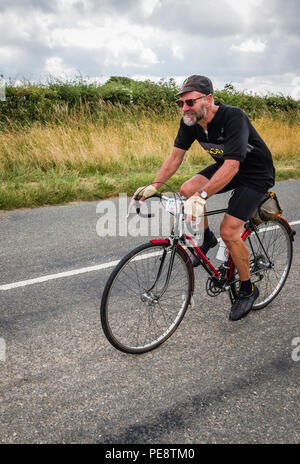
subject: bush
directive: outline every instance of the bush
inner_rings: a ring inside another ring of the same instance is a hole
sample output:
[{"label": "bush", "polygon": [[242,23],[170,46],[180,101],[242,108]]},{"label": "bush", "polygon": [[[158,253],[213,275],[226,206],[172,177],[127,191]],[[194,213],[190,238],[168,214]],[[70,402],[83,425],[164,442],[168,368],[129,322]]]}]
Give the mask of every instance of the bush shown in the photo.
[{"label": "bush", "polygon": [[[69,115],[73,112],[82,112],[89,118],[99,118],[99,112],[103,113],[105,109],[103,102],[109,102],[114,105],[122,105],[136,112],[140,109],[150,109],[158,114],[179,115],[174,104],[178,90],[174,79],[162,80],[157,83],[147,80],[143,82],[120,76],[112,76],[105,84],[89,83],[80,77],[70,81],[64,81],[57,79],[53,79],[44,84],[33,84],[26,82],[21,86],[17,87],[10,83],[6,88],[6,100],[0,103],[0,129],[10,128],[12,124],[15,128],[22,127],[37,121],[43,124],[50,122],[55,123],[67,122]],[[226,84],[223,90],[215,91],[215,101],[219,100],[226,104],[241,107],[252,119],[266,113],[275,117],[279,115],[289,115],[291,120],[299,118],[300,102],[281,95],[270,95],[263,97],[238,91],[230,84]]]},{"label": "bush", "polygon": [[232,84],[226,84],[223,90],[215,92],[215,100],[219,100],[228,105],[237,106],[247,113],[250,118],[260,117],[264,114],[275,117],[280,114],[283,115],[290,112],[295,113],[299,112],[300,108],[300,100],[297,101],[288,96],[286,97],[282,95],[273,95],[271,94],[263,97],[258,95],[247,94],[246,91],[244,92],[237,91]]}]

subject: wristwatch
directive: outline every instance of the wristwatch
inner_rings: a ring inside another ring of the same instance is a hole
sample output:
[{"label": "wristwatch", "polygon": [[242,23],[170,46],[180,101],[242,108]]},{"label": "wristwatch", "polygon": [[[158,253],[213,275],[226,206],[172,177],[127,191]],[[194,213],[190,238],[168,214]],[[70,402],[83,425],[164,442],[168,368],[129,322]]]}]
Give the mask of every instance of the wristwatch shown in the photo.
[{"label": "wristwatch", "polygon": [[202,199],[207,200],[208,195],[206,194],[208,193],[202,190],[198,190],[198,191],[200,194],[201,198],[204,198]]}]

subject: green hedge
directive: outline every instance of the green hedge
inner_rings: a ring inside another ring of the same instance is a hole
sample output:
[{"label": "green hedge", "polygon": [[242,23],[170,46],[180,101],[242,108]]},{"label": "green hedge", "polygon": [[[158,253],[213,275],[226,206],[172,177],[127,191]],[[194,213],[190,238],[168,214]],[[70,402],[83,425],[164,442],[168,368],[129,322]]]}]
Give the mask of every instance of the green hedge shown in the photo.
[{"label": "green hedge", "polygon": [[[22,126],[38,121],[42,123],[66,121],[72,112],[80,112],[90,117],[98,117],[105,107],[103,103],[107,102],[124,105],[129,108],[134,105],[134,109],[141,108],[147,108],[159,113],[167,111],[170,115],[175,114],[174,103],[178,89],[173,79],[156,83],[149,81],[136,81],[127,77],[112,76],[105,84],[87,83],[82,77],[71,81],[52,80],[45,84],[37,84],[25,83],[21,86],[15,86],[9,82],[6,88],[6,100],[0,103],[0,129],[9,128],[11,124],[15,126]],[[227,84],[224,89],[215,91],[215,101],[219,100],[227,104],[241,107],[252,119],[264,113],[268,113],[275,117],[279,114],[288,114],[292,119],[299,116],[300,102],[281,95],[270,95],[263,97],[237,91],[231,84]]]},{"label": "green hedge", "polygon": [[273,95],[261,96],[249,94],[237,91],[231,84],[226,84],[223,90],[215,92],[215,100],[219,99],[219,100],[228,105],[237,106],[243,109],[250,117],[254,118],[259,116],[263,113],[267,113],[273,116],[276,116],[281,113],[289,113],[296,116],[300,109],[300,100],[296,101],[289,96],[279,95]]}]

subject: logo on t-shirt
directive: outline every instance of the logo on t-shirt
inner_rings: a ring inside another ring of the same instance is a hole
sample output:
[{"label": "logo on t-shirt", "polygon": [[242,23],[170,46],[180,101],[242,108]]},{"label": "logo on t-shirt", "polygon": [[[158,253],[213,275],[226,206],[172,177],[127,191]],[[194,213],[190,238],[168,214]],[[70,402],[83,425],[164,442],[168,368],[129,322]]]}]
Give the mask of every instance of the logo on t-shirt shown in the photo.
[{"label": "logo on t-shirt", "polygon": [[220,144],[216,144],[210,143],[199,142],[204,149],[215,159],[222,159],[223,157],[224,149],[224,145]]}]

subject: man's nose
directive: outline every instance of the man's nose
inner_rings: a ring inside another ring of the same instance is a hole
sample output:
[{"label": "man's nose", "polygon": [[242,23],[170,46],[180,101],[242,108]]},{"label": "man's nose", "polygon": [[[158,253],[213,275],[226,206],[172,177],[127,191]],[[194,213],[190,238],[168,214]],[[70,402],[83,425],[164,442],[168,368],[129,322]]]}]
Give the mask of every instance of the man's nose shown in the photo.
[{"label": "man's nose", "polygon": [[191,107],[190,106],[185,103],[187,102],[184,102],[184,104],[182,108],[183,111],[185,112],[189,110],[190,110]]}]

